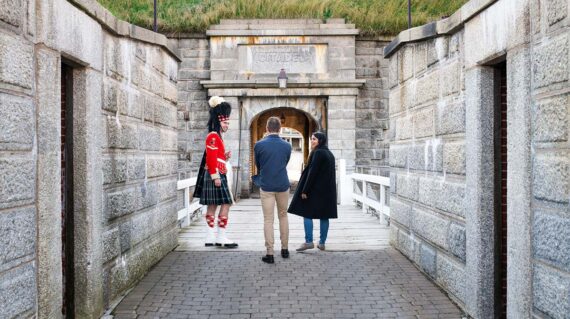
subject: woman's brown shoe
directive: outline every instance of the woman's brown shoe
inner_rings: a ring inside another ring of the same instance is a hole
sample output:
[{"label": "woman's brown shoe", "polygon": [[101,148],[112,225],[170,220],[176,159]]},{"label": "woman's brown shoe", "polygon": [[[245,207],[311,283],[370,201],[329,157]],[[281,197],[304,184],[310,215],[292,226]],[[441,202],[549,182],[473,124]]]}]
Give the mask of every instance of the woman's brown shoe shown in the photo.
[{"label": "woman's brown shoe", "polygon": [[310,242],[312,243],[304,243],[298,248],[295,250],[298,252],[304,251],[309,249],[313,249],[314,247],[314,243]]}]

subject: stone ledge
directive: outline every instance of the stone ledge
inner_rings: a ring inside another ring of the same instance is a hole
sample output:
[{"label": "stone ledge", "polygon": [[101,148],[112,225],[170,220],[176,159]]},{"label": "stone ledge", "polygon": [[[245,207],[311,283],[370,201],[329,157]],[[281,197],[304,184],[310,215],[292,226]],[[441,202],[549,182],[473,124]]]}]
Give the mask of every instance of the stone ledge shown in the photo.
[{"label": "stone ledge", "polygon": [[[287,88],[361,88],[366,82],[366,80],[303,80],[297,81],[291,80],[287,82]],[[278,84],[277,80],[220,80],[218,81],[206,80],[199,83],[207,89],[226,88],[278,88]]]},{"label": "stone ledge", "polygon": [[399,50],[400,47],[407,43],[425,40],[443,35],[449,35],[454,33],[463,27],[465,23],[494,3],[499,0],[471,0],[465,4],[457,11],[449,17],[441,20],[413,28],[400,32],[384,50],[384,57],[388,58]]},{"label": "stone ledge", "polygon": [[285,25],[281,24],[273,23],[271,24],[222,24],[214,25],[210,26],[209,30],[225,31],[240,30],[301,30],[299,29],[308,30],[338,30],[355,29],[355,24],[305,24],[289,24]]},{"label": "stone ledge", "polygon": [[[244,24],[279,24],[284,26],[288,25],[309,24],[319,24],[323,23],[323,19],[221,19],[219,23],[220,25],[224,25],[229,24],[229,25]],[[326,23],[340,24],[346,21],[343,19],[327,19]]]},{"label": "stone ledge", "polygon": [[157,45],[161,47],[179,62],[183,61],[176,52],[175,48],[171,47],[166,36],[128,23],[117,18],[109,11],[94,0],[69,0],[70,3],[77,7],[95,20],[112,33],[119,36],[130,38],[151,44]]},{"label": "stone ledge", "polygon": [[360,31],[357,29],[315,29],[311,30],[301,29],[276,29],[272,30],[263,29],[259,30],[206,30],[206,36],[348,36],[358,35]]}]

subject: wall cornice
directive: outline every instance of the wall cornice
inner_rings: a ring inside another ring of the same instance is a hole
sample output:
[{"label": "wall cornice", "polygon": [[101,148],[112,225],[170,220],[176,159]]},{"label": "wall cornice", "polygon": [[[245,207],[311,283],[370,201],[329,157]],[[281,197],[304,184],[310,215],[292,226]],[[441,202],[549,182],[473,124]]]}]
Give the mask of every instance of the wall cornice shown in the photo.
[{"label": "wall cornice", "polygon": [[416,42],[444,35],[449,35],[455,33],[464,27],[464,24],[485,9],[499,0],[471,0],[465,4],[457,11],[449,17],[438,21],[409,29],[400,32],[384,50],[384,57],[388,58],[399,50],[399,48],[407,43]]},{"label": "wall cornice", "polygon": [[70,3],[84,12],[98,22],[104,28],[115,35],[125,37],[144,42],[162,47],[165,51],[173,57],[179,62],[183,61],[176,53],[175,49],[169,45],[167,37],[163,35],[116,18],[111,12],[94,0],[66,0]]}]

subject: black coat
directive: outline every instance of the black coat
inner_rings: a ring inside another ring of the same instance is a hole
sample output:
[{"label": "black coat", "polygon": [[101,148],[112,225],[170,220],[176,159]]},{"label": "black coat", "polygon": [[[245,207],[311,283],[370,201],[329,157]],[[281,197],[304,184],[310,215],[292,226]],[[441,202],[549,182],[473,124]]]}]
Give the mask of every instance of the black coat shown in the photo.
[{"label": "black coat", "polygon": [[[335,167],[335,158],[328,148],[322,147],[313,151],[310,157],[307,165],[303,171],[298,185],[288,210],[289,213],[312,219],[324,219],[337,218],[337,197]],[[300,198],[302,193],[307,194],[307,199]]]}]

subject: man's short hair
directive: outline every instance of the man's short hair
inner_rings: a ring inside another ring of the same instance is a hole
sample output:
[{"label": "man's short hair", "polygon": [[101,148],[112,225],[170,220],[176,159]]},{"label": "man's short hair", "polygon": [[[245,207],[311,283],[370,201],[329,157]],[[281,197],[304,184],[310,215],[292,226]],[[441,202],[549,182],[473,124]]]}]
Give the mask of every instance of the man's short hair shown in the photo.
[{"label": "man's short hair", "polygon": [[268,132],[274,133],[278,133],[280,131],[281,127],[281,120],[277,117],[273,116],[273,117],[268,118],[266,127]]}]

